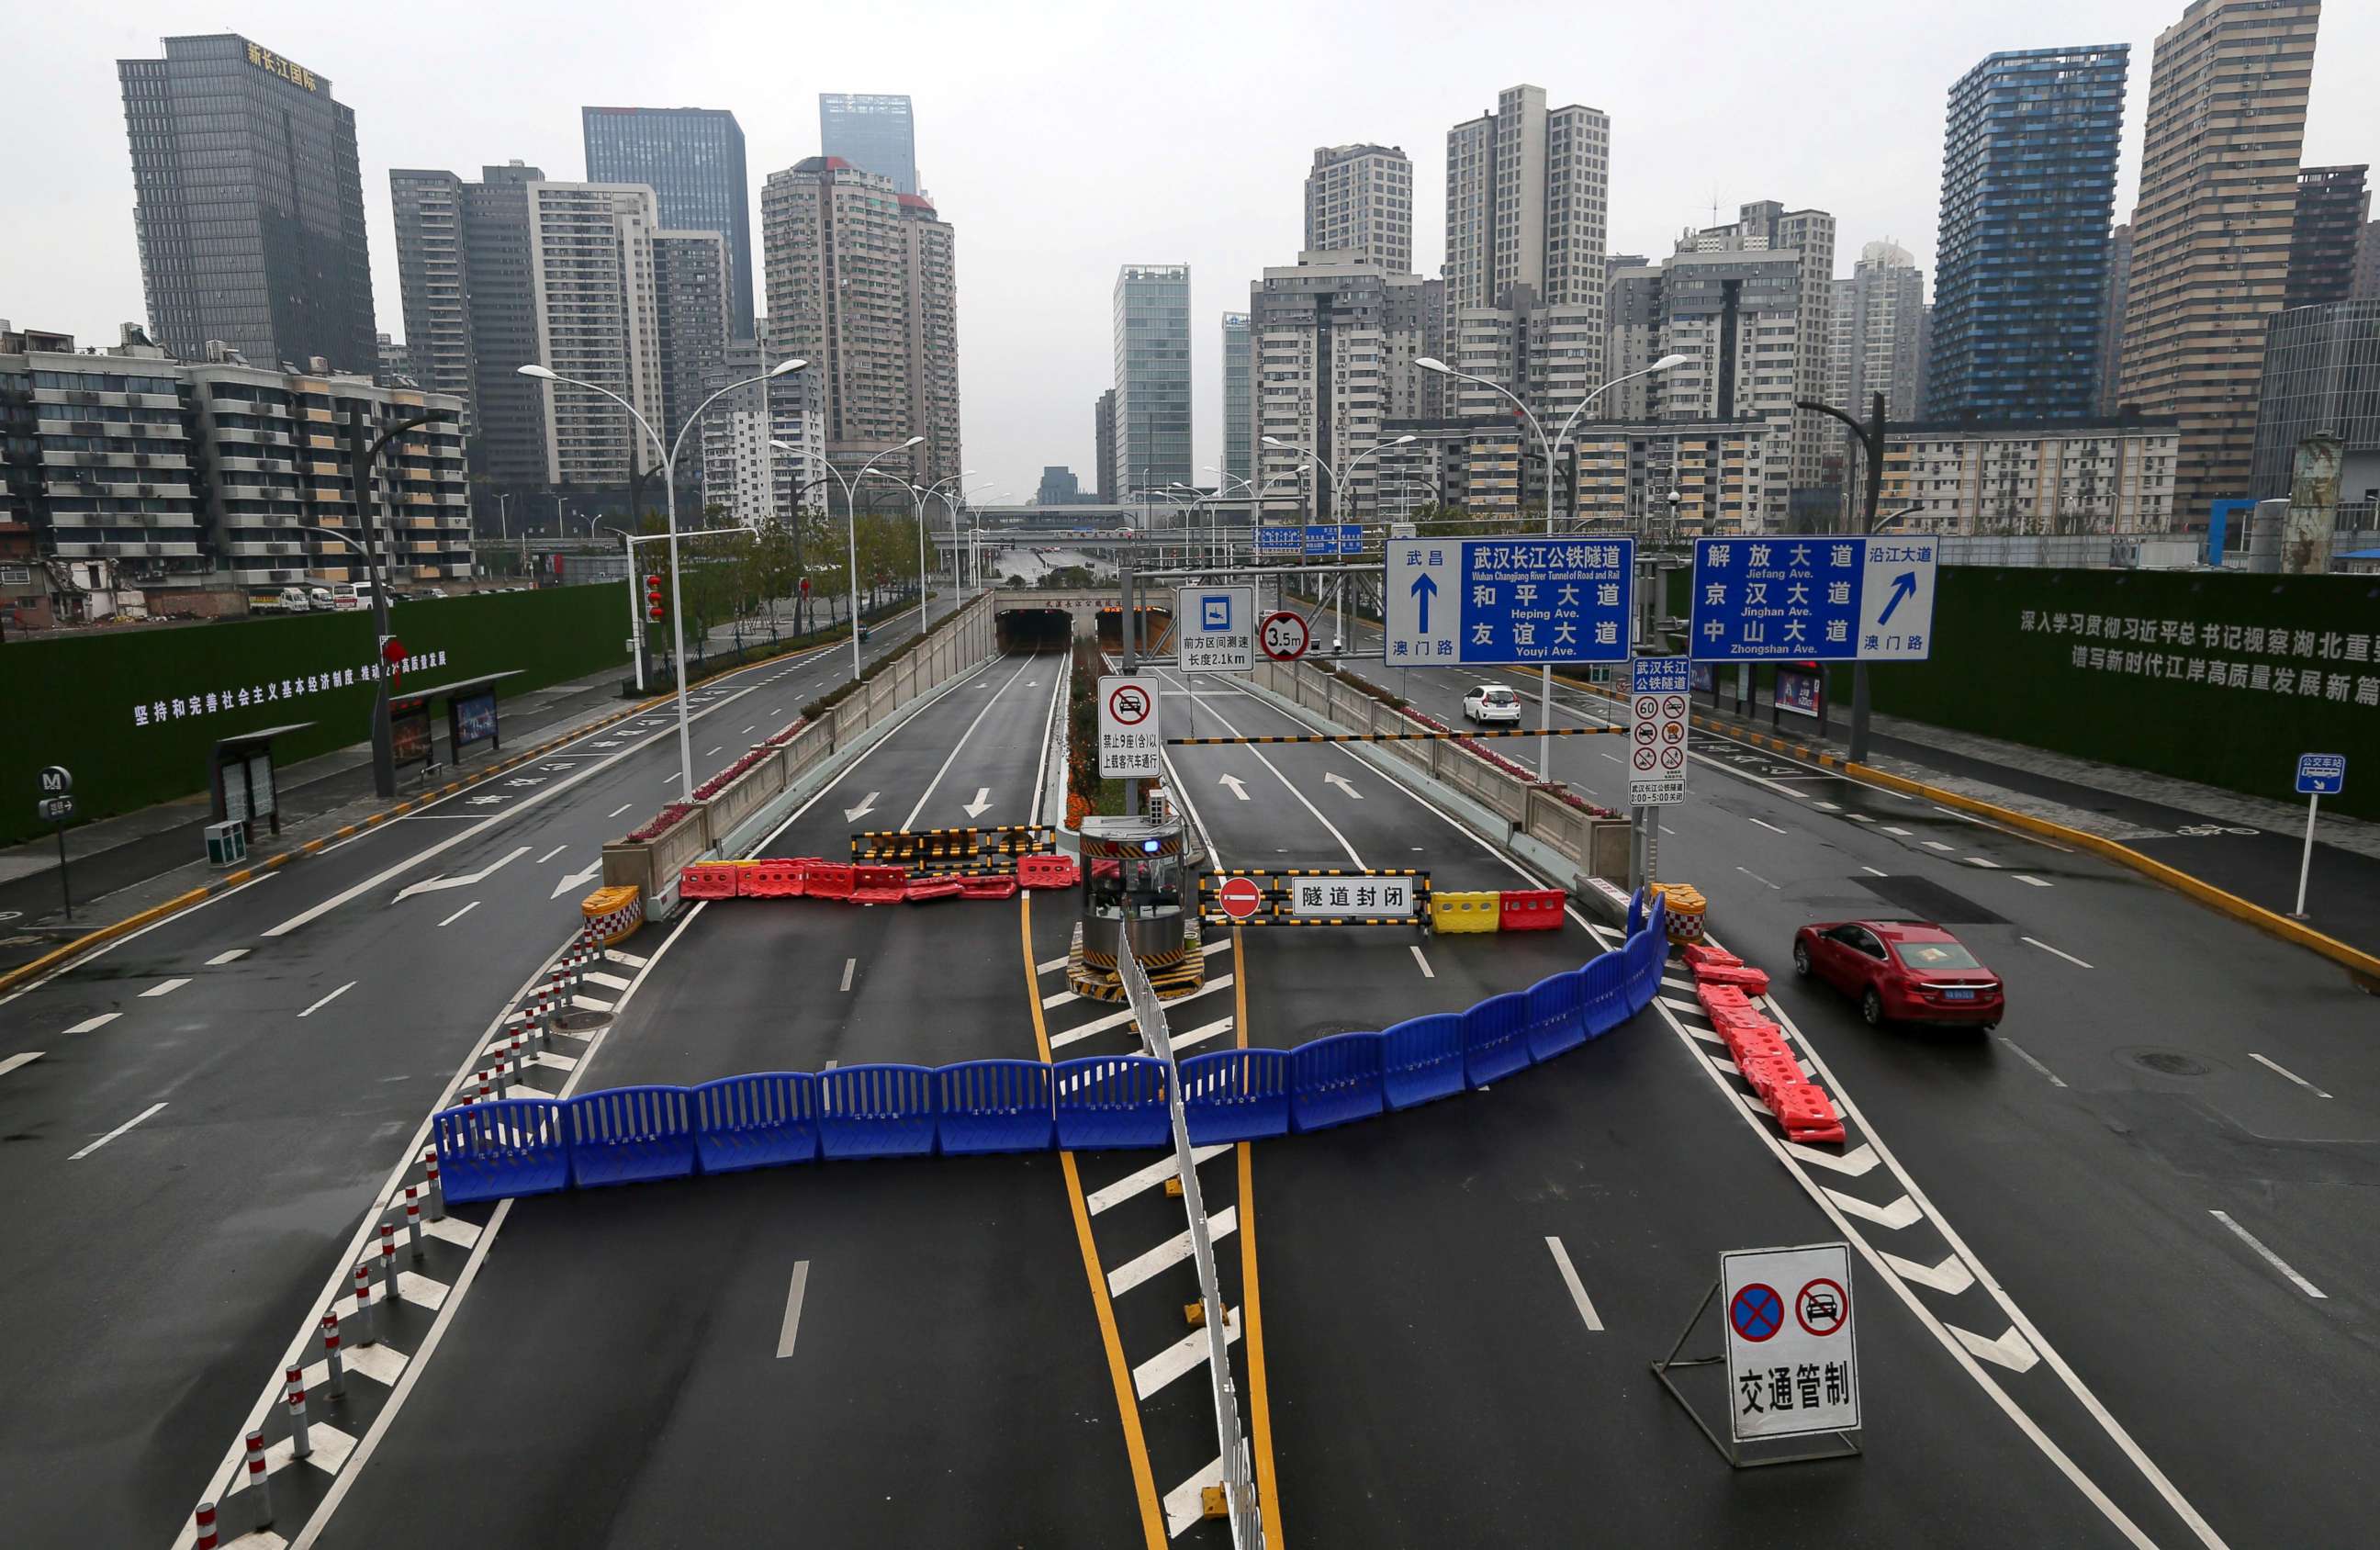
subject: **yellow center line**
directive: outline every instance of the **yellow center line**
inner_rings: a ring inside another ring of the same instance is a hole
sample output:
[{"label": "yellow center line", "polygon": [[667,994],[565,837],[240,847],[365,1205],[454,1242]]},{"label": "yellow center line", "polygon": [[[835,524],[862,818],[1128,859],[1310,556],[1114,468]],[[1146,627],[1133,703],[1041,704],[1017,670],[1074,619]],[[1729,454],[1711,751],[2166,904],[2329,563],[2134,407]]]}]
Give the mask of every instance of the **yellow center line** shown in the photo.
[{"label": "yellow center line", "polygon": [[[1283,1546],[1270,1424],[1258,1280],[1251,1143],[1237,1144],[1237,1218],[1241,1247],[1243,1344],[1248,1367],[1250,1418],[1254,1460],[1265,1544],[1271,1550]],[[1248,1047],[1247,979],[1242,927],[1232,927],[1236,1032],[1240,1048]]]},{"label": "yellow center line", "polygon": [[[1168,1544],[1130,1371],[1125,1362],[1104,1274],[1099,1265],[1077,1166],[1070,1150],[1059,1152],[1076,1235],[1115,1394],[1148,1550],[1165,1550]],[[1052,1055],[1039,997],[1030,919],[1030,893],[1020,892],[1020,927],[1028,1004],[1041,1060],[1050,1063]]]}]

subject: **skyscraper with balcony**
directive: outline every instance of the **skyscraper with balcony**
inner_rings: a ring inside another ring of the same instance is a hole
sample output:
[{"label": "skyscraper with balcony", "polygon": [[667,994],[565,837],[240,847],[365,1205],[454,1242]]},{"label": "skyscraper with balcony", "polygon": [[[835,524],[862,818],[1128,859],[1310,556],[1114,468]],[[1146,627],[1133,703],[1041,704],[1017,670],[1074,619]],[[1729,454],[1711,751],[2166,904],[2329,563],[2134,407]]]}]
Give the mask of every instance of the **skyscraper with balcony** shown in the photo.
[{"label": "skyscraper with balcony", "polygon": [[2370,210],[2365,164],[2300,169],[2292,227],[2284,310],[2349,299],[2353,292],[2359,238]]},{"label": "skyscraper with balcony", "polygon": [[2096,413],[2112,211],[2122,124],[2128,44],[1997,52],[1951,87],[1946,125],[1927,415],[1931,419],[2030,420],[2088,418]]},{"label": "skyscraper with balcony", "polygon": [[1313,522],[1333,521],[1333,498],[1349,516],[1381,511],[1382,468],[1371,450],[1390,438],[1389,421],[1435,418],[1439,411],[1441,377],[1415,369],[1416,358],[1445,355],[1443,283],[1360,261],[1342,253],[1306,253],[1296,267],[1268,268],[1252,289],[1250,331],[1257,381],[1253,478],[1259,486],[1279,484],[1270,506],[1278,515],[1307,450],[1335,475],[1309,475],[1305,481]]},{"label": "skyscraper with balcony", "polygon": [[[562,377],[599,386],[628,402],[658,430],[664,424],[663,369],[653,251],[659,223],[656,197],[645,186],[532,182],[525,187],[537,360]],[[545,453],[544,485],[608,490],[626,487],[634,472],[658,468],[660,456],[614,402],[576,385],[541,382],[539,393]]]},{"label": "skyscraper with balcony", "polygon": [[2126,409],[2180,417],[2180,437],[2174,509],[2180,521],[2204,521],[2210,500],[2248,493],[2266,324],[2285,297],[2301,148],[2321,7],[2318,0],[2197,0],[2155,41],[2128,293],[2119,397]]},{"label": "skyscraper with balcony", "polygon": [[1545,89],[1523,84],[1500,92],[1497,109],[1451,127],[1448,133],[1445,278],[1450,309],[1500,306],[1513,285],[1529,285],[1544,306],[1589,308],[1599,333],[1604,294],[1610,123],[1607,114],[1577,104],[1548,111]]},{"label": "skyscraper with balcony", "polygon": [[905,94],[820,93],[820,154],[840,159],[866,172],[888,178],[897,192],[915,196],[921,191],[916,161],[914,113],[910,97]]},{"label": "skyscraper with balcony", "polygon": [[1192,480],[1192,373],[1190,353],[1190,270],[1188,264],[1127,264],[1121,267],[1111,293],[1114,386],[1114,469],[1107,487],[1111,500],[1126,501],[1140,491]]},{"label": "skyscraper with balcony", "polygon": [[755,309],[748,183],[745,137],[732,111],[714,109],[586,106],[581,109],[587,179],[589,183],[643,184],[655,189],[662,225],[674,230],[715,232],[722,237],[730,268],[731,329],[735,339],[753,339]]},{"label": "skyscraper with balcony", "polygon": [[164,39],[163,59],[120,59],[117,67],[134,174],[136,224],[152,336],[179,359],[204,360],[209,341],[222,341],[261,369],[322,358],[334,369],[371,372],[378,357],[354,111],[333,98],[330,80],[241,36],[218,33]]},{"label": "skyscraper with balcony", "polygon": [[1304,249],[1347,252],[1389,272],[1402,273],[1412,271],[1413,184],[1411,161],[1400,148],[1358,144],[1317,149],[1305,183]]}]

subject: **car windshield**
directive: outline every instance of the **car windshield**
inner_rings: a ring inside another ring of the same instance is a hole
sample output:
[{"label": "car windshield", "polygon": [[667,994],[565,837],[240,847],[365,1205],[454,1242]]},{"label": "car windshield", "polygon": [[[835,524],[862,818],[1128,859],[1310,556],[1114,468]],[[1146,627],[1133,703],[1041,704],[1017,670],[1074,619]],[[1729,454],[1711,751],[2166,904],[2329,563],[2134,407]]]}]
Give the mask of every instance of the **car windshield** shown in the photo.
[{"label": "car windshield", "polygon": [[1495,705],[1507,705],[1514,702],[1514,696],[1511,690],[1502,688],[1488,688],[1482,691],[1482,698],[1485,703]]},{"label": "car windshield", "polygon": [[1905,941],[1893,943],[1894,951],[1903,963],[1911,969],[1921,971],[1937,971],[1978,969],[1983,966],[1962,945],[1953,941]]}]

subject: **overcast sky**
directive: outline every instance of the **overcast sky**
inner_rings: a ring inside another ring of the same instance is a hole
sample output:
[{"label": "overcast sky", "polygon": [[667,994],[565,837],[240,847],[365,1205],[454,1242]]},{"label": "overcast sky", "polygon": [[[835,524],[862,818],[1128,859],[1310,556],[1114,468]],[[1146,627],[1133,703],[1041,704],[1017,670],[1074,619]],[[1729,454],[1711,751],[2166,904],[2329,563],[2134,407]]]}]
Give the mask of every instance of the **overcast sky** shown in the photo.
[{"label": "overcast sky", "polygon": [[[747,137],[756,245],[762,179],[818,150],[818,91],[905,91],[915,98],[920,178],[956,233],[965,451],[980,490],[1029,497],[1044,464],[1066,463],[1091,484],[1093,399],[1111,382],[1110,293],[1120,263],[1187,261],[1193,268],[1197,465],[1220,461],[1219,315],[1242,309],[1263,267],[1296,261],[1303,178],[1314,147],[1366,140],[1402,146],[1415,163],[1415,263],[1435,275],[1442,257],[1444,133],[1523,81],[1612,115],[1611,250],[1660,255],[1682,227],[1764,197],[1837,214],[1840,273],[1871,238],[1896,238],[1932,272],[1945,91],[1993,50],[2125,42],[2132,46],[2118,220],[2131,215],[2154,36],[2180,17],[2185,0],[1998,0],[1952,6],[1880,0],[1456,6],[1396,0],[1348,6],[781,5],[414,0],[407,5],[152,1],[140,6],[10,5],[10,231],[0,241],[0,316],[103,345],[144,312],[115,59],[160,54],[162,35],[234,29],[325,77],[358,116],[378,327],[403,335],[386,173],[394,165],[475,170],[518,156],[560,179],[584,176],[579,105],[717,106],[735,111]],[[2307,165],[2380,161],[2380,5],[2336,0],[2324,18],[2303,153]]]}]

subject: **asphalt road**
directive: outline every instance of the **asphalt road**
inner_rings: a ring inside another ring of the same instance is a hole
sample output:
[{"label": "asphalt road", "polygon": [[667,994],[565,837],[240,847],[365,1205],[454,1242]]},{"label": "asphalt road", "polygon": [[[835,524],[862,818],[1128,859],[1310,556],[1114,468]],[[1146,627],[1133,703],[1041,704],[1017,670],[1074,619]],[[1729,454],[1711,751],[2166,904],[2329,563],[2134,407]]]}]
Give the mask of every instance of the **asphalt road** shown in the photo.
[{"label": "asphalt road", "polygon": [[[674,719],[659,712],[593,733],[504,780],[417,811],[140,932],[0,1002],[0,1137],[6,1141],[0,1231],[15,1248],[0,1296],[0,1384],[45,1402],[15,1407],[0,1423],[0,1493],[33,1543],[158,1544],[171,1537],[404,1144],[487,1021],[567,932],[567,903],[593,887],[601,843],[650,815],[678,788]],[[700,771],[720,768],[848,672],[848,656],[830,650],[738,672],[696,689],[695,748]],[[889,651],[913,624],[880,630],[870,648]]]}]

